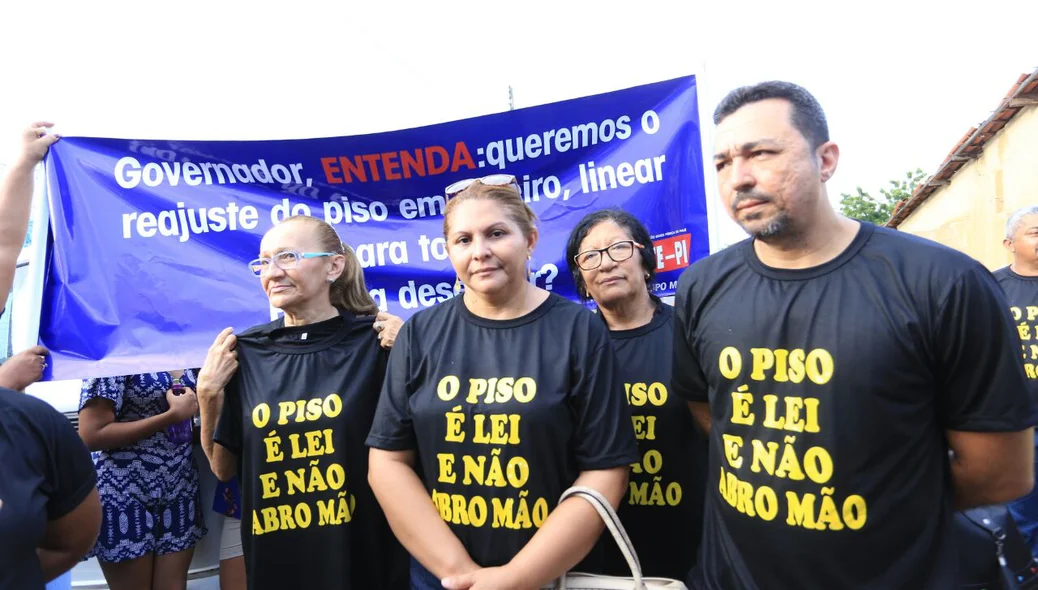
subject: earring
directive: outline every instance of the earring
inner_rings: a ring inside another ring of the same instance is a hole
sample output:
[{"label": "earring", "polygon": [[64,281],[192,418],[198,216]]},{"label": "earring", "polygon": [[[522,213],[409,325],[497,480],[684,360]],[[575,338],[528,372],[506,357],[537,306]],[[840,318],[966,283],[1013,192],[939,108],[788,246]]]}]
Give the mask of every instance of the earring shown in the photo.
[{"label": "earring", "polygon": [[327,281],[329,284],[333,284],[334,283],[336,279],[334,278],[328,278]]},{"label": "earring", "polygon": [[460,280],[460,277],[456,277],[456,280],[454,286],[454,293],[456,294],[462,291],[462,286],[463,286]]},{"label": "earring", "polygon": [[528,281],[533,282],[534,278],[534,272],[532,271],[532,267],[530,263],[532,260],[532,255],[528,255],[528,262],[527,269]]}]

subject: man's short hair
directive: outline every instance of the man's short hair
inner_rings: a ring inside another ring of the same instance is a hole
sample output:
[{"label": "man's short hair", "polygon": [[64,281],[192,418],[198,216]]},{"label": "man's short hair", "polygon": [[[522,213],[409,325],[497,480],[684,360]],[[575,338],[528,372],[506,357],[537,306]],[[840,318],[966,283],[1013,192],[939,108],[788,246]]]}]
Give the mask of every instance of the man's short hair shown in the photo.
[{"label": "man's short hair", "polygon": [[1011,214],[1005,225],[1006,239],[1013,240],[1016,232],[1019,229],[1024,217],[1034,214],[1038,214],[1038,205],[1032,205],[1018,209]]},{"label": "man's short hair", "polygon": [[743,86],[732,91],[718,104],[713,117],[715,125],[745,105],[769,99],[784,99],[792,105],[792,122],[813,149],[829,141],[829,133],[825,113],[814,96],[801,86],[789,82],[779,81],[769,81],[750,86]]}]

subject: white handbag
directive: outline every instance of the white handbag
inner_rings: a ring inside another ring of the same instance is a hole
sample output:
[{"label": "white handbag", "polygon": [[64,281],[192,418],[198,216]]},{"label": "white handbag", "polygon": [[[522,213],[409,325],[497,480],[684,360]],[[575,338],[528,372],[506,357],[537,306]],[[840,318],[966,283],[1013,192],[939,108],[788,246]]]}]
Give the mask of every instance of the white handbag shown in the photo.
[{"label": "white handbag", "polygon": [[551,588],[558,590],[689,590],[682,581],[666,578],[647,578],[642,576],[641,566],[634,548],[620,521],[610,503],[598,492],[590,488],[575,486],[566,490],[561,497],[559,503],[572,496],[579,496],[589,502],[602,518],[624,556],[632,573],[631,577],[610,576],[573,572],[563,575]]}]

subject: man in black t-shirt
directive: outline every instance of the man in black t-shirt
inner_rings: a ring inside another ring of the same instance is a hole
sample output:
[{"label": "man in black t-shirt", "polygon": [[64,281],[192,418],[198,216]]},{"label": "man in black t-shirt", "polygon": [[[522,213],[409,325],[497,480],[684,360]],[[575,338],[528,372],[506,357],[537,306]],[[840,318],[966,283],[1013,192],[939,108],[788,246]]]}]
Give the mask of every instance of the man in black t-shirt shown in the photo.
[{"label": "man in black t-shirt", "polygon": [[825,116],[815,99],[801,87],[781,81],[733,90],[717,108],[715,161],[721,197],[731,217],[752,237],[692,265],[680,278],[676,299],[673,391],[689,400],[697,419],[710,433],[710,470],[699,564],[688,579],[692,587],[723,590],[868,588],[925,590],[955,587],[956,547],[948,532],[954,510],[1007,501],[1027,493],[1033,485],[1032,425],[1036,414],[1018,358],[1016,328],[992,275],[971,258],[933,242],[837,215],[824,186],[836,169],[840,150],[829,139]]},{"label": "man in black t-shirt", "polygon": [[[1017,322],[1018,334],[1021,340],[1023,365],[1032,397],[1038,399],[1038,206],[1028,206],[1015,211],[1007,221],[1004,245],[1012,256],[1012,264],[997,270],[993,273],[1008,301],[1013,319]],[[1008,507],[1032,552],[1038,555],[1038,489],[1033,489],[1029,494],[1010,503]]]}]

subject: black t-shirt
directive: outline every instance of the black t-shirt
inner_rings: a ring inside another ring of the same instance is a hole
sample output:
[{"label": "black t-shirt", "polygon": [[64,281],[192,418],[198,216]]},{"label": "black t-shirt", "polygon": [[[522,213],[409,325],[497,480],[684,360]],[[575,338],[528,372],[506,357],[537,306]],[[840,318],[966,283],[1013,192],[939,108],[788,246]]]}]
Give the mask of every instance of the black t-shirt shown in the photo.
[{"label": "black t-shirt", "polygon": [[997,270],[993,274],[1000,286],[1010,306],[1010,312],[1017,325],[1017,331],[1021,342],[1023,366],[1032,397],[1038,400],[1038,276],[1023,276],[1016,273],[1008,266]]},{"label": "black t-shirt", "polygon": [[[648,324],[634,329],[610,331],[631,412],[640,458],[632,467],[628,493],[617,511],[637,553],[645,576],[684,579],[695,562],[702,532],[703,500],[706,480],[707,441],[695,424],[685,400],[671,393],[673,334],[673,308],[657,300],[657,312]],[[606,573],[612,575],[629,575],[630,571],[612,536],[606,532],[600,542],[606,554]]]},{"label": "black t-shirt", "polygon": [[530,314],[511,320],[488,320],[472,314],[459,296],[413,315],[402,327],[393,346],[384,388],[368,445],[385,450],[417,450],[420,464],[418,471],[440,513],[476,563],[485,567],[505,565],[533,537],[563,493],[582,471],[626,467],[638,459],[637,447],[614,353],[606,328],[589,310],[553,294]]},{"label": "black t-shirt", "polygon": [[48,522],[65,516],[77,508],[96,486],[96,475],[90,453],[66,417],[41,400],[26,394],[0,388],[0,590],[42,590],[45,585],[42,569],[36,554],[36,548],[43,538]]},{"label": "black t-shirt", "polygon": [[239,369],[225,390],[225,402],[214,439],[238,455],[242,508],[242,541],[250,589],[316,588],[364,590],[372,588],[408,588],[407,556],[392,533],[367,483],[368,450],[364,443],[372,421],[385,372],[386,358],[371,327],[375,318],[354,316],[344,312],[341,317],[304,326],[286,328],[282,319],[249,330],[238,336]]},{"label": "black t-shirt", "polygon": [[952,489],[945,431],[1019,431],[1034,423],[1035,408],[1028,395],[1019,362],[1016,329],[996,282],[985,268],[967,256],[933,242],[864,223],[850,246],[833,260],[811,269],[787,270],[763,266],[749,239],[694,264],[680,279],[676,299],[674,391],[692,401],[710,401],[712,421],[704,535],[698,566],[690,578],[694,587],[731,590],[868,588],[925,590],[954,588],[956,550],[951,535]]}]

